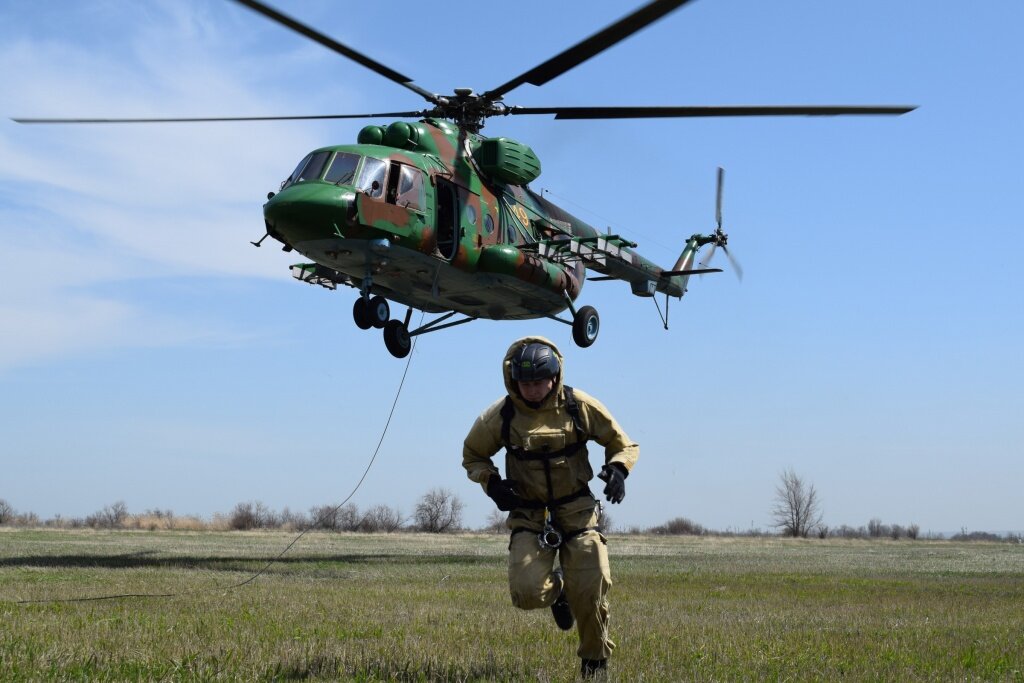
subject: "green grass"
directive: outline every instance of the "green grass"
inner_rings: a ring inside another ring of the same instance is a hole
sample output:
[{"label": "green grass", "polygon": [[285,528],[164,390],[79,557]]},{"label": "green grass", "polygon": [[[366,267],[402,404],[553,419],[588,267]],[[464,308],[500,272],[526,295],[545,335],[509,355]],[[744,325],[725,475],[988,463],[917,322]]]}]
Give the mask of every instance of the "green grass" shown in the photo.
[{"label": "green grass", "polygon": [[[573,680],[577,667],[575,634],[557,631],[547,611],[522,612],[511,607],[506,590],[506,536],[310,534],[254,583],[226,590],[256,572],[294,538],[281,532],[0,531],[0,680],[351,680],[360,681]],[[612,679],[624,681],[728,680],[1024,680],[1024,545],[983,543],[612,536],[612,636],[618,646],[611,662]],[[58,600],[124,593],[176,593],[175,597],[16,604],[18,600]]]}]

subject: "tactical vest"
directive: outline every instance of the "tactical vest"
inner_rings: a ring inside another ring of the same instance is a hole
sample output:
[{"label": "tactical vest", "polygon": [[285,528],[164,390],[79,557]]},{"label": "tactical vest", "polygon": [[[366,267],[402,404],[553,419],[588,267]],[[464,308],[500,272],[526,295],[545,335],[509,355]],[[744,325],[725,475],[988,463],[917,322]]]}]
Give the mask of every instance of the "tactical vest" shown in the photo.
[{"label": "tactical vest", "polygon": [[590,437],[583,427],[578,403],[575,398],[572,387],[563,385],[567,411],[572,419],[576,441],[556,451],[530,451],[511,443],[510,433],[511,421],[516,412],[511,396],[507,396],[501,409],[502,425],[501,433],[502,443],[506,451],[506,456],[525,461],[534,460],[541,461],[544,469],[548,494],[546,501],[524,501],[524,507],[533,509],[552,508],[559,506],[591,493],[588,485],[566,496],[554,499],[551,475],[551,460],[562,457],[577,457],[581,452],[585,454],[585,446]]}]

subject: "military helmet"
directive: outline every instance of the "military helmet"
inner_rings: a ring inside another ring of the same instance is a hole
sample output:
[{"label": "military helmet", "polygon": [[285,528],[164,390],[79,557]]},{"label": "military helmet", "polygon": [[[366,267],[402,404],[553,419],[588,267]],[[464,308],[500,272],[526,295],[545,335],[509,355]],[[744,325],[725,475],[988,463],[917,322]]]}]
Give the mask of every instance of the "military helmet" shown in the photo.
[{"label": "military helmet", "polygon": [[524,344],[513,356],[511,360],[511,375],[513,380],[527,382],[556,377],[560,372],[560,365],[554,350],[546,344],[535,342]]}]

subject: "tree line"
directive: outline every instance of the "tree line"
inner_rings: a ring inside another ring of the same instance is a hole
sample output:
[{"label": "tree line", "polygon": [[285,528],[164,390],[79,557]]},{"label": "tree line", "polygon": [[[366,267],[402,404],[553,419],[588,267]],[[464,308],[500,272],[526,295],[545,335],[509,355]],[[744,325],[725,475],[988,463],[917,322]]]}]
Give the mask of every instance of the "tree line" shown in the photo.
[{"label": "tree line", "polygon": [[[0,499],[0,526],[32,528],[81,528],[104,529],[225,531],[269,530],[380,533],[408,532],[443,533],[470,531],[506,533],[505,514],[493,508],[482,527],[471,529],[464,524],[465,503],[448,488],[432,488],[419,498],[410,514],[404,514],[399,507],[381,504],[362,509],[353,503],[316,505],[305,512],[285,509],[276,511],[259,501],[239,502],[229,513],[217,513],[208,519],[187,515],[181,517],[170,510],[150,509],[133,515],[123,501],[112,503],[85,517],[41,519],[34,513],[19,513],[5,499]],[[780,473],[771,514],[774,532],[753,528],[739,531],[710,529],[685,517],[676,517],[656,526],[616,528],[604,507],[598,525],[603,531],[634,535],[713,536],[776,536],[802,538],[919,539],[921,535],[918,524],[887,524],[875,517],[862,526],[841,525],[834,528],[824,524],[821,500],[814,486],[790,469]],[[1024,535],[1011,533],[1003,535],[962,529],[949,540],[968,540],[1024,542]],[[926,535],[930,539],[940,539],[940,535]]]},{"label": "tree line", "polygon": [[371,533],[406,531],[441,533],[465,530],[463,523],[464,503],[449,489],[433,488],[419,498],[411,515],[406,515],[397,507],[380,504],[361,510],[353,503],[313,506],[308,512],[292,511],[288,507],[276,512],[260,501],[239,502],[228,514],[216,513],[209,520],[193,516],[177,516],[172,510],[148,509],[138,514],[131,514],[123,501],[112,503],[85,517],[75,518],[58,517],[43,521],[35,513],[18,513],[5,499],[0,499],[0,526],[69,528],[163,530],[236,530],[241,531],[263,529],[344,531]]}]

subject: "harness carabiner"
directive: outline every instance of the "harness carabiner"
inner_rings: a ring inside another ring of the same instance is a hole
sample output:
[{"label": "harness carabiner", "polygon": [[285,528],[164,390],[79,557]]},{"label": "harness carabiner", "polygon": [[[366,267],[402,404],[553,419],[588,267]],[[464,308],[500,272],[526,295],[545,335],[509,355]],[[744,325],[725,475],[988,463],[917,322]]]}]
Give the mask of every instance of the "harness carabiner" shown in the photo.
[{"label": "harness carabiner", "polygon": [[543,550],[555,550],[562,546],[563,540],[563,536],[559,529],[554,526],[549,509],[545,509],[545,524],[543,529],[538,535],[538,539],[539,547]]}]

